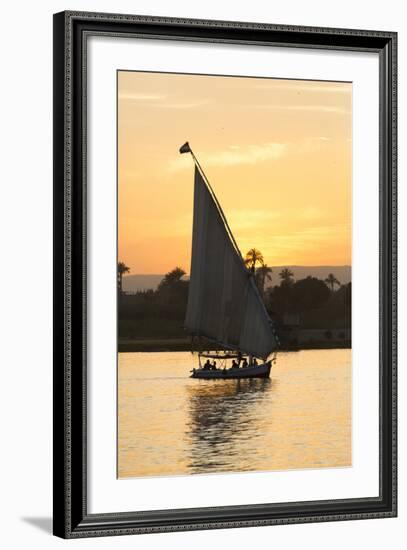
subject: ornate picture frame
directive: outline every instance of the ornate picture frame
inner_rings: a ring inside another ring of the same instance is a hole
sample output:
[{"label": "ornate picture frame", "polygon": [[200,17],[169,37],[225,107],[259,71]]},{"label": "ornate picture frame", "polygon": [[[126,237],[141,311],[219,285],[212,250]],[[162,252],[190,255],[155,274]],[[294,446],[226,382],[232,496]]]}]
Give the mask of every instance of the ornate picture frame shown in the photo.
[{"label": "ornate picture frame", "polygon": [[[397,320],[397,252],[396,203],[397,155],[397,36],[394,32],[290,26],[267,24],[169,18],[66,11],[54,16],[54,535],[69,538],[205,529],[393,517],[397,515]],[[236,44],[332,51],[370,52],[379,56],[379,156],[375,160],[379,165],[379,297],[379,400],[379,495],[375,497],[362,495],[358,498],[219,506],[118,512],[113,509],[107,513],[88,513],[88,453],[87,302],[87,209],[87,45],[89,37],[100,35],[119,38],[136,37],[193,42]]]}]

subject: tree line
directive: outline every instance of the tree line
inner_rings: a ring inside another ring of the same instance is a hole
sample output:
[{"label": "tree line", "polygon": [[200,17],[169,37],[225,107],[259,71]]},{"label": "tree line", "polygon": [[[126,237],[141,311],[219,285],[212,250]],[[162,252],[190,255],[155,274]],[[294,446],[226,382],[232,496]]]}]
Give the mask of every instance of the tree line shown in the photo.
[{"label": "tree line", "polygon": [[[332,272],[324,280],[311,276],[295,281],[293,272],[288,268],[283,268],[278,274],[279,284],[271,285],[273,278],[273,270],[264,261],[262,253],[258,249],[254,248],[248,251],[244,260],[245,264],[254,275],[256,283],[267,309],[271,315],[283,315],[287,313],[304,313],[311,310],[317,310],[329,303],[334,312],[345,315],[350,312],[351,302],[351,282],[343,286]],[[349,320],[342,319],[347,327]]]},{"label": "tree line", "polygon": [[[296,280],[290,268],[283,268],[276,274],[265,262],[262,254],[257,248],[252,248],[245,255],[244,262],[248,270],[253,274],[260,295],[270,316],[283,331],[288,314],[297,314],[302,328],[317,328],[338,329],[350,328],[351,320],[351,282],[342,286],[332,272],[324,280],[311,276]],[[131,338],[136,336],[158,338],[181,338],[186,336],[183,326],[187,304],[189,281],[184,278],[186,273],[179,265],[164,275],[156,290],[139,291],[134,294],[123,293],[123,275],[130,271],[123,261],[118,263],[118,305],[119,337]],[[274,276],[278,277],[276,284],[272,284]]]}]

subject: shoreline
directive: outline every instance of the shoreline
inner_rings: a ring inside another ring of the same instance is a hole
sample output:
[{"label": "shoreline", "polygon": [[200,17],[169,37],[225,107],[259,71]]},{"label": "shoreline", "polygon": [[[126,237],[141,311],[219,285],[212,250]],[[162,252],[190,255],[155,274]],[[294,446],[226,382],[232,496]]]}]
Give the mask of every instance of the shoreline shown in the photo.
[{"label": "shoreline", "polygon": [[[175,352],[184,351],[191,352],[191,343],[189,339],[118,339],[118,353],[143,352]],[[294,351],[326,349],[351,349],[351,340],[328,340],[324,341],[318,340],[305,342],[299,344],[285,345],[281,345],[277,351],[283,352],[286,351]],[[213,351],[217,348],[213,346],[209,348],[205,348],[206,351]],[[198,351],[196,348],[192,351]]]}]

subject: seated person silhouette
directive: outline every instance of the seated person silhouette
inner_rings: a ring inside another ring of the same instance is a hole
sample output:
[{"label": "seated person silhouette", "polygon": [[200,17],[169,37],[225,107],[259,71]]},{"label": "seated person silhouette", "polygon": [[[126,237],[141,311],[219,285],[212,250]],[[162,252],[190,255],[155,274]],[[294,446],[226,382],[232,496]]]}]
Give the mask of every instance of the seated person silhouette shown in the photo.
[{"label": "seated person silhouette", "polygon": [[209,359],[207,359],[203,367],[203,369],[208,370],[211,368],[211,363],[210,365]]},{"label": "seated person silhouette", "polygon": [[239,363],[233,359],[232,363],[231,368],[239,368]]},{"label": "seated person silhouette", "polygon": [[212,370],[217,370],[216,362],[214,359],[212,366]]},{"label": "seated person silhouette", "polygon": [[242,368],[244,368],[248,366],[248,363],[246,358],[244,358],[242,364]]}]

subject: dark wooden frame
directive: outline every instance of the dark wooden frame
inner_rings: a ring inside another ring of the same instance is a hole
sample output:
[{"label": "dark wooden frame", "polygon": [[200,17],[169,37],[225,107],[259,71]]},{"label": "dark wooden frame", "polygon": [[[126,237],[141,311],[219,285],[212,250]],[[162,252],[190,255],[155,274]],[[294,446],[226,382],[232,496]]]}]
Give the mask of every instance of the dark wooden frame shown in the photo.
[{"label": "dark wooden frame", "polygon": [[[66,538],[279,524],[390,517],[396,516],[397,467],[396,426],[396,258],[396,141],[397,137],[396,116],[396,33],[359,30],[284,26],[264,24],[75,12],[63,12],[54,15],[54,535]],[[378,52],[380,61],[380,152],[380,235],[380,374],[380,496],[376,498],[358,498],[338,500],[149,511],[129,513],[87,514],[86,417],[87,413],[86,392],[86,65],[86,41],[88,36],[101,33],[109,35],[134,35],[165,39],[271,45]]]}]

